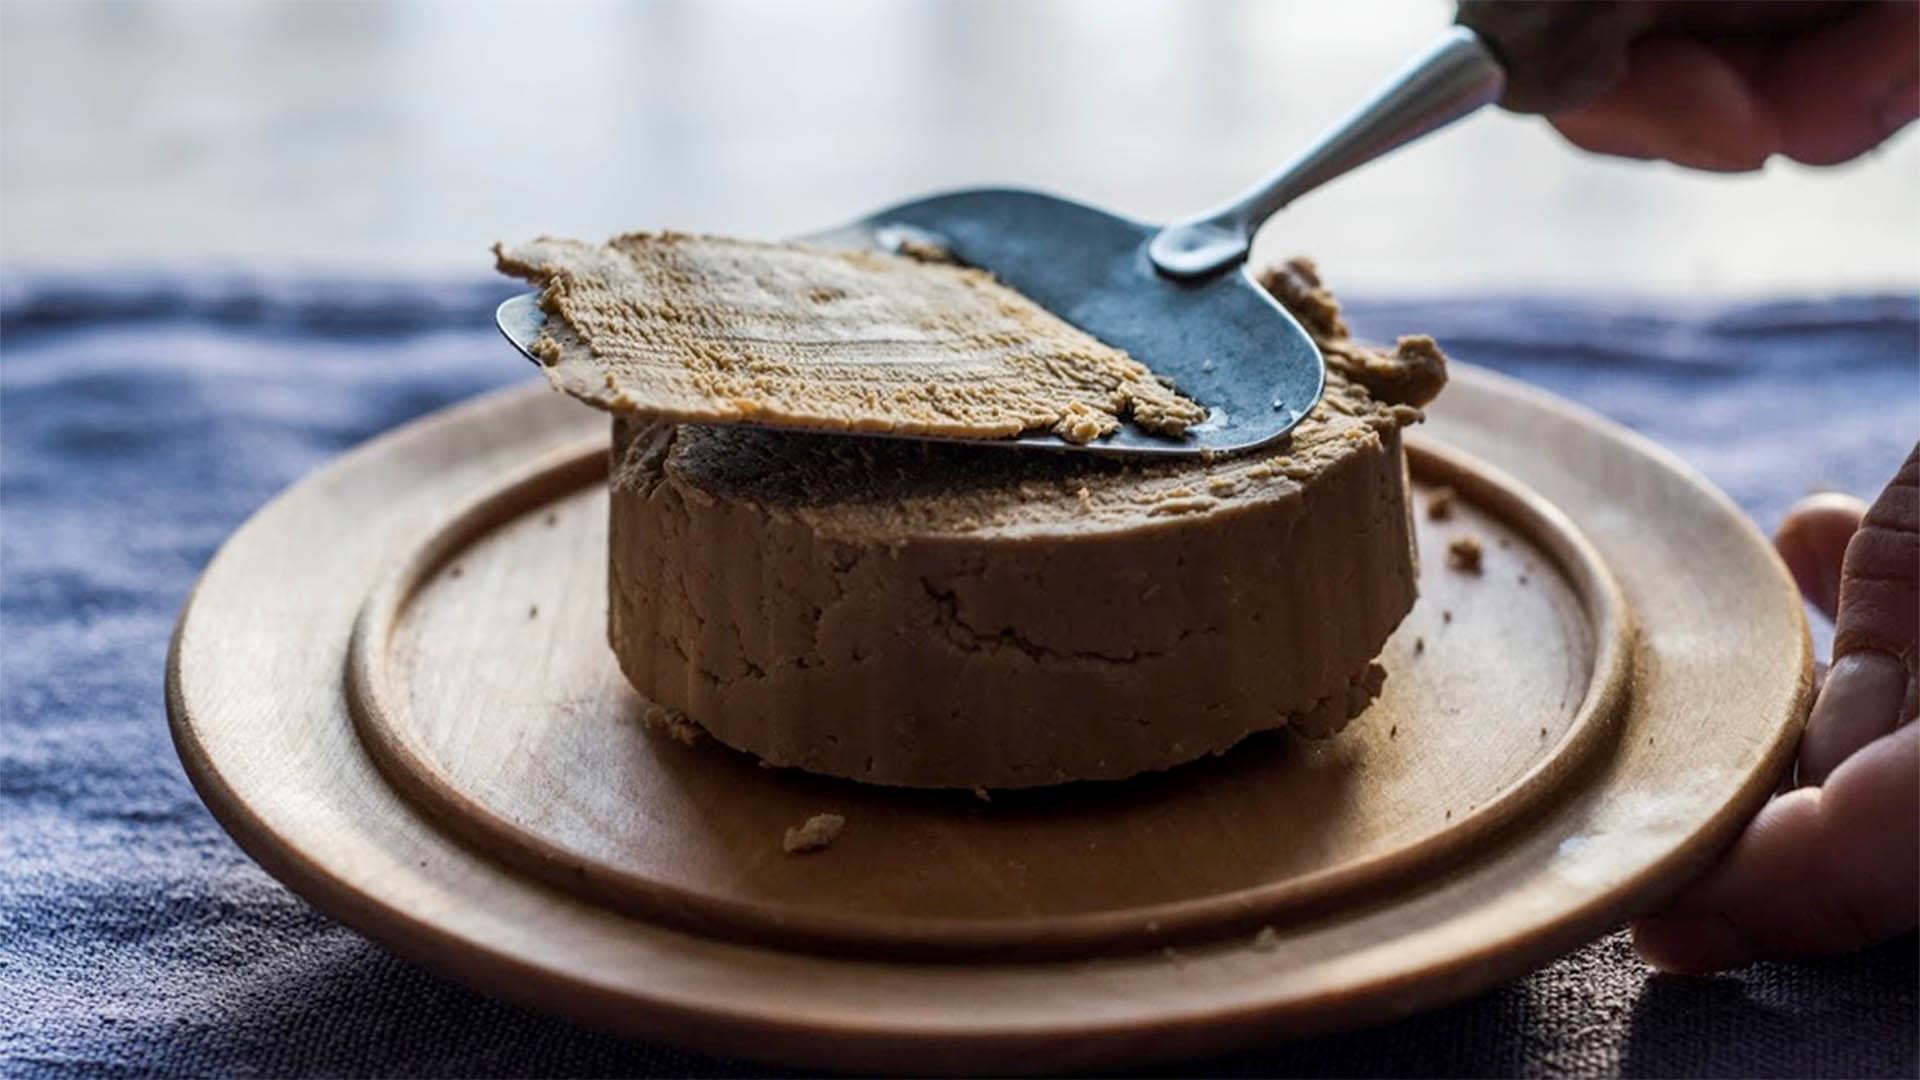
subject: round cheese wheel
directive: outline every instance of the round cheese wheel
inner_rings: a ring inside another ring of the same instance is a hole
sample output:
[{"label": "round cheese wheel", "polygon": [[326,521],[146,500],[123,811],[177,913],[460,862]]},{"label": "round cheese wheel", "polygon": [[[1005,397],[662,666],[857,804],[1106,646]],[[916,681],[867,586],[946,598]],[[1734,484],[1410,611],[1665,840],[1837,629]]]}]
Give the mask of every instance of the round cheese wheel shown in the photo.
[{"label": "round cheese wheel", "polygon": [[1131,776],[1225,750],[1252,732],[1292,725],[1314,735],[1336,731],[1378,691],[1382,674],[1371,662],[1416,598],[1415,553],[1400,432],[1444,381],[1444,360],[1428,338],[1407,338],[1391,353],[1355,346],[1308,263],[1297,260],[1262,277],[1319,340],[1330,364],[1325,399],[1280,448],[1239,457],[1148,464],[989,447],[615,419],[611,492],[609,637],[622,671],[644,696],[766,763],[886,785],[1013,788]]}]

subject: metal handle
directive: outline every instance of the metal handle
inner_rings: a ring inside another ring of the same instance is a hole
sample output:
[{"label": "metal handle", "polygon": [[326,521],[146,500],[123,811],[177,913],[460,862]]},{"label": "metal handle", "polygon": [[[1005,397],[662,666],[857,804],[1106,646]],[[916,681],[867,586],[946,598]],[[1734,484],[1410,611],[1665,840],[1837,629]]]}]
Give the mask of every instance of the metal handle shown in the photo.
[{"label": "metal handle", "polygon": [[1245,260],[1254,231],[1274,212],[1328,181],[1466,115],[1499,98],[1505,81],[1504,69],[1474,31],[1457,25],[1392,77],[1369,98],[1287,164],[1229,204],[1162,229],[1149,244],[1150,258],[1161,272],[1181,278],[1205,276]]}]

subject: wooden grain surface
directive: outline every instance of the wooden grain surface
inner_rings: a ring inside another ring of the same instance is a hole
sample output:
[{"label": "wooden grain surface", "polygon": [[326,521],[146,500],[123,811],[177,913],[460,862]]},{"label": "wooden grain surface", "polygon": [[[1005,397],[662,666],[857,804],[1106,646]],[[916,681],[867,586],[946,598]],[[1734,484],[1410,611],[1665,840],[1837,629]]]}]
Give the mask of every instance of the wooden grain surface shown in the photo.
[{"label": "wooden grain surface", "polygon": [[[1764,540],[1730,503],[1653,446],[1557,401],[1487,374],[1463,368],[1429,423],[1429,438],[1489,460],[1566,512],[1615,575],[1638,628],[1626,705],[1584,768],[1555,780],[1555,795],[1438,872],[1421,870],[1366,901],[1281,922],[1267,949],[1244,935],[1075,960],[988,963],[830,956],[685,932],[564,891],[481,855],[402,797],[382,776],[352,730],[342,677],[352,623],[363,598],[447,516],[515,470],[599,436],[603,419],[539,390],[513,390],[442,413],[377,440],[303,481],[242,527],[209,567],[181,619],[168,669],[169,707],[181,756],[208,805],[253,857],[317,905],[407,956],[502,996],[602,1026],[758,1059],[907,1071],[1041,1070],[1172,1057],[1402,1015],[1512,977],[1606,930],[1700,870],[1766,795],[1792,748],[1810,689],[1810,651],[1798,597]],[[1386,741],[1429,739],[1427,754],[1516,755],[1510,741],[1479,736],[1505,688],[1469,682]],[[793,874],[849,864],[886,833],[854,814],[843,847],[790,865],[769,842],[768,868],[739,876],[747,891],[789,886]],[[446,634],[421,635],[461,579],[425,581],[417,621],[398,626],[409,672],[438,655]],[[560,627],[582,617],[562,598],[526,650],[492,656],[502,676],[547,670],[540,651],[568,638]],[[1352,804],[1380,743],[1366,716],[1346,752],[1333,743],[1317,753],[1362,762],[1349,783],[1324,786]],[[532,827],[582,813],[575,762],[546,774],[552,805]],[[585,541],[565,516],[592,517],[591,497],[580,493],[516,524]],[[531,587],[521,619],[546,597],[587,596],[585,571],[576,582],[497,577],[495,592]],[[1247,860],[1270,868],[1337,864],[1341,855],[1283,842]],[[943,895],[945,918],[980,918],[1018,906],[965,888]],[[583,751],[551,742],[502,750],[517,771]],[[1448,629],[1528,616],[1505,601],[1457,611]],[[1179,896],[1177,876],[1144,872],[1122,901]],[[1236,769],[1300,768],[1290,748],[1252,748],[1272,763],[1213,766],[1225,786]],[[768,776],[786,806],[812,808],[813,781]],[[410,708],[440,701],[445,674],[404,680]],[[457,715],[415,711],[442,749],[456,744]],[[717,783],[672,793],[683,813],[733,794]],[[511,561],[511,526],[495,551],[471,554],[478,579]],[[1493,544],[1488,574],[1518,571],[1530,548]],[[1073,918],[1100,907],[1094,895],[1064,890],[1053,914]],[[992,828],[992,806],[961,812],[953,837]],[[1424,634],[1425,603],[1407,624],[1440,663],[1441,635]],[[677,776],[706,777],[712,763],[689,752]],[[1532,761],[1555,760],[1552,711],[1546,751],[1534,731]],[[1419,684],[1403,656],[1388,689]],[[468,723],[509,723],[497,702]],[[680,748],[625,740],[656,760]],[[703,871],[732,845],[710,836]],[[1543,572],[1528,587],[1580,589]],[[795,893],[818,905],[842,885]],[[1512,769],[1472,774],[1496,786]],[[1176,773],[1161,804],[1180,802]],[[1402,776],[1434,775],[1403,761]]]}]

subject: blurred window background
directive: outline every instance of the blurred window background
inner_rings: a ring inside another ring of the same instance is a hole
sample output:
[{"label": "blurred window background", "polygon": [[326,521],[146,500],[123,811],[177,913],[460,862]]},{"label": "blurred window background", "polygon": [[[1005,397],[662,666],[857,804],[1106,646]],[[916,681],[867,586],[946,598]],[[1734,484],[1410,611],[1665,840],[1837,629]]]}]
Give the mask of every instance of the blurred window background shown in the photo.
[{"label": "blurred window background", "polygon": [[[591,238],[657,226],[769,236],[812,230],[929,189],[997,182],[1054,188],[1139,217],[1165,218],[1211,205],[1279,163],[1451,20],[1444,0],[694,0],[626,3],[416,2],[0,2],[0,253],[10,270],[232,264],[289,269],[487,272],[491,241],[548,232]],[[1583,155],[1563,143],[1542,120],[1489,112],[1306,198],[1271,222],[1260,242],[1266,254],[1313,252],[1341,288],[1385,292],[1589,290],[1737,296],[1920,288],[1920,142],[1911,130],[1850,166],[1815,170],[1779,160],[1760,173],[1725,177]]]}]

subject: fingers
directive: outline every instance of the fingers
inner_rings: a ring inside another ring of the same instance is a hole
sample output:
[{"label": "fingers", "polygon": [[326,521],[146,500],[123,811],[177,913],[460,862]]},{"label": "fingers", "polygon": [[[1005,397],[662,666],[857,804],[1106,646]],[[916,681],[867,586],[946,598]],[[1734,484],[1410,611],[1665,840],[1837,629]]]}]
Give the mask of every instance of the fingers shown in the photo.
[{"label": "fingers", "polygon": [[1805,164],[1828,165],[1848,161],[1873,148],[1920,115],[1920,6],[1907,1],[1870,5],[1857,14],[1798,35],[1757,74],[1756,86],[1778,128],[1781,152]]},{"label": "fingers", "polygon": [[1847,550],[1843,568],[1835,630],[1834,656],[1836,660],[1858,650],[1873,650],[1913,662],[1920,629],[1920,446],[1915,447],[1884,491],[1869,508]]},{"label": "fingers", "polygon": [[[1847,542],[1835,593],[1838,599],[1834,660],[1813,707],[1798,755],[1797,779],[1800,784],[1822,785],[1848,757],[1912,716],[1913,672],[1916,636],[1920,636],[1920,447],[1916,447],[1878,498],[1859,519],[1859,527]],[[1818,535],[1811,518],[1799,532],[1809,548],[1830,545],[1833,535]],[[1836,502],[1832,522],[1822,527],[1837,535],[1840,517],[1852,509]],[[1809,568],[1823,573],[1832,562]],[[1795,577],[1811,594],[1796,568]]]},{"label": "fingers", "polygon": [[1842,567],[1847,546],[1868,508],[1863,500],[1840,493],[1820,493],[1802,499],[1791,508],[1775,534],[1775,546],[1804,596],[1829,618],[1833,618],[1837,608]]},{"label": "fingers", "polygon": [[[1835,660],[1821,687],[1800,749],[1800,780],[1813,785],[1776,798],[1763,808],[1722,863],[1678,898],[1668,911],[1635,925],[1634,946],[1651,964],[1668,970],[1698,973],[1733,967],[1758,959],[1787,959],[1854,949],[1913,928],[1920,919],[1920,725],[1901,723],[1914,713],[1916,636],[1920,636],[1920,447],[1915,448],[1880,497],[1866,510],[1846,547],[1837,592]],[[1797,507],[1783,526],[1779,548],[1806,592],[1820,602],[1831,563],[1831,534],[1842,530],[1854,508],[1826,499]]]},{"label": "fingers", "polygon": [[1719,866],[1680,896],[1669,910],[1634,925],[1633,944],[1644,959],[1660,969],[1685,973],[1711,973],[1762,959],[1791,959],[1853,950],[1914,928],[1920,904],[1920,726],[1909,725],[1868,745],[1832,772],[1825,787],[1802,789],[1768,803]]},{"label": "fingers", "polygon": [[1641,39],[1629,48],[1627,77],[1586,106],[1550,117],[1554,126],[1573,143],[1590,151],[1634,158],[1668,160],[1685,166],[1716,171],[1745,171],[1760,168],[1780,146],[1781,136],[1770,109],[1744,74],[1745,57],[1689,37],[1659,36]]},{"label": "fingers", "polygon": [[1700,38],[1670,33],[1642,38],[1628,47],[1626,76],[1586,106],[1550,118],[1566,138],[1587,150],[1629,157],[1666,160],[1715,172],[1759,169],[1772,154],[1783,153],[1807,164],[1832,165],[1864,154],[1920,115],[1920,4],[1894,2],[1867,5],[1856,12],[1815,27],[1796,26],[1773,38]]},{"label": "fingers", "polygon": [[1908,683],[1906,667],[1896,658],[1874,651],[1857,651],[1833,662],[1813,707],[1798,753],[1796,780],[1799,785],[1823,785],[1838,767],[1861,749],[1898,727]]}]

